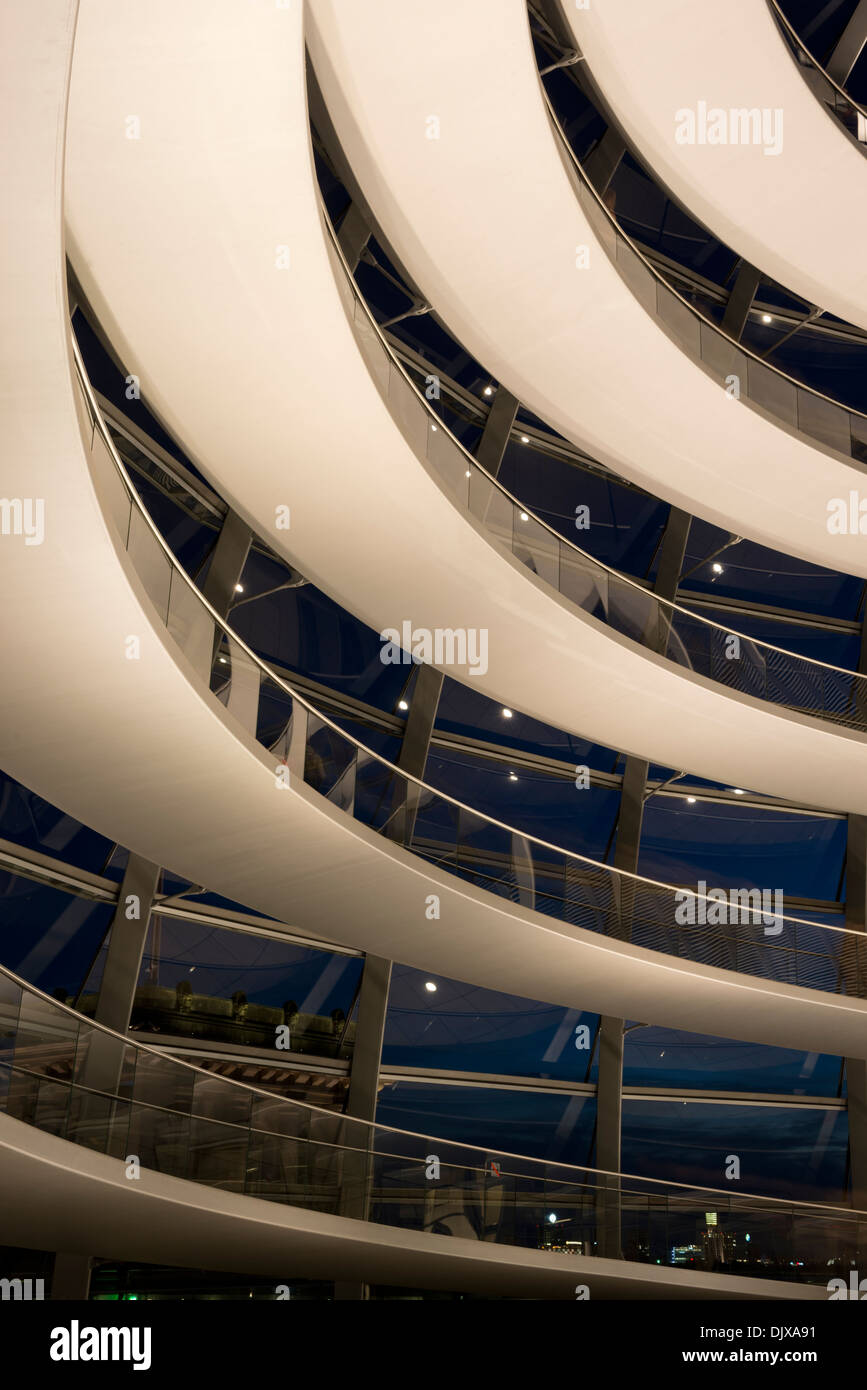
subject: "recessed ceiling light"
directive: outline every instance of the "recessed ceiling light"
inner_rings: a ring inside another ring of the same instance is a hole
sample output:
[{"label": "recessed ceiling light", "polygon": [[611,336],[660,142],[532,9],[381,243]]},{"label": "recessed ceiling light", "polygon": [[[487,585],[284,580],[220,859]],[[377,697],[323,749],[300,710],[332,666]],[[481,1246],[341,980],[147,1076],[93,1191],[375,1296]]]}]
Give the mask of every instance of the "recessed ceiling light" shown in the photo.
[{"label": "recessed ceiling light", "polygon": [[522,511],[520,514],[520,521],[528,521],[528,514]]},{"label": "recessed ceiling light", "polygon": [[768,324],[772,322],[772,317],[770,314],[764,313],[761,317],[763,323]]},{"label": "recessed ceiling light", "polygon": [[745,790],[738,788],[734,788],[733,791],[735,795],[741,796],[745,794]]},{"label": "recessed ceiling light", "polygon": [[432,424],[431,427],[432,432],[436,432],[438,427],[434,424]]},{"label": "recessed ceiling light", "polygon": [[239,583],[235,585],[235,592],[243,592],[243,586]]},{"label": "recessed ceiling light", "polygon": [[523,433],[520,437],[521,443],[525,444],[529,443],[529,437]]},{"label": "recessed ceiling light", "polygon": [[227,662],[227,658],[223,657],[222,655],[219,659],[220,664],[226,664]]},{"label": "recessed ceiling light", "polygon": [[719,574],[723,573],[724,568],[721,563],[715,562],[712,567],[714,573]]},{"label": "recessed ceiling light", "polygon": [[437,991],[437,985],[431,981],[426,981],[424,987],[426,991],[432,993]]},{"label": "recessed ceiling light", "polygon": [[465,475],[468,478],[472,477],[471,476],[471,470],[467,469]]},{"label": "recessed ceiling light", "polygon": [[398,708],[402,711],[407,711],[409,707],[408,702],[402,698],[398,703]]},{"label": "recessed ceiling light", "polygon": [[513,713],[511,709],[503,707],[502,712],[503,717],[508,719],[512,718]]},{"label": "recessed ceiling light", "polygon": [[556,1213],[550,1213],[547,1218],[550,1224],[556,1223],[557,1219]]},{"label": "recessed ceiling light", "polygon": [[491,385],[487,385],[484,389],[484,396],[490,397],[493,393],[493,389]]},{"label": "recessed ceiling light", "polygon": [[692,796],[686,796],[686,800],[689,804],[693,804],[696,802],[696,798]]},{"label": "recessed ceiling light", "polygon": [[509,780],[515,782],[519,781],[517,775],[512,772],[511,771],[509,775]]}]

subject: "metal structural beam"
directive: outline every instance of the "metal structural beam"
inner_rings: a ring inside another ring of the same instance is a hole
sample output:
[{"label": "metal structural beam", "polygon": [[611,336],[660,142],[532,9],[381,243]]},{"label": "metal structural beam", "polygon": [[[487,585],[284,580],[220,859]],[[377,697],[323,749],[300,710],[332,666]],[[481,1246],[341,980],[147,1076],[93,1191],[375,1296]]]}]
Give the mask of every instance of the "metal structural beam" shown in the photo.
[{"label": "metal structural beam", "polygon": [[351,202],[348,207],[341,222],[338,234],[338,241],[350,271],[353,275],[370,238],[370,229],[360,208],[355,202]]},{"label": "metal structural beam", "polygon": [[479,465],[494,477],[498,475],[516,416],[519,402],[506,388],[501,385],[496,390],[475,455]]},{"label": "metal structural beam", "polygon": [[867,0],[860,0],[831,54],[825,64],[826,71],[839,86],[845,86],[867,42]]},{"label": "metal structural beam", "polygon": [[98,995],[95,1015],[96,1021],[121,1034],[128,1029],[150,917],[160,872],[159,866],[130,853],[119,893],[118,902],[111,925],[108,950]]},{"label": "metal structural beam", "polygon": [[252,539],[252,530],[238,515],[230,510],[224,519],[211,560],[206,580],[201,588],[204,596],[224,619],[228,616],[248,555]]},{"label": "metal structural beam", "polygon": [[606,193],[626,152],[626,142],[618,130],[613,125],[608,127],[603,137],[590,153],[584,162],[584,171],[591,184],[600,196]]},{"label": "metal structural beam", "polygon": [[726,306],[721,325],[721,331],[736,341],[740,341],[754,298],[762,277],[760,271],[746,261],[742,261],[738,270],[737,275]]}]

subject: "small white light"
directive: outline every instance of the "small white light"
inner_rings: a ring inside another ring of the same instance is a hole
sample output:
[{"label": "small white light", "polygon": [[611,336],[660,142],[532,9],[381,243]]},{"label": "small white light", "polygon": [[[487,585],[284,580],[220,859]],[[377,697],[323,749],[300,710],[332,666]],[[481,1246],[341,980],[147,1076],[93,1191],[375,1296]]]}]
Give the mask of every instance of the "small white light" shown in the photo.
[{"label": "small white light", "polygon": [[695,804],[696,798],[692,796],[687,796],[686,799],[689,804]]},{"label": "small white light", "polygon": [[512,718],[513,713],[512,710],[504,707],[502,710],[502,716],[508,719]]},{"label": "small white light", "polygon": [[408,702],[402,698],[398,703],[398,708],[402,711],[407,711],[409,707]]},{"label": "small white light", "polygon": [[431,427],[432,432],[436,432],[438,427],[434,424],[432,424]]},{"label": "small white light", "polygon": [[426,991],[432,993],[437,991],[437,985],[431,981],[427,981],[424,986]]},{"label": "small white light", "polygon": [[712,567],[714,573],[719,574],[723,573],[723,567],[721,563],[715,562]]},{"label": "small white light", "polygon": [[550,1213],[547,1218],[550,1224],[556,1223],[557,1217],[555,1213]]},{"label": "small white light", "polygon": [[471,470],[467,469],[465,475],[468,478],[472,477],[471,476]]},{"label": "small white light", "polygon": [[235,592],[239,593],[243,592],[243,586],[239,583],[235,585]]},{"label": "small white light", "polygon": [[515,782],[519,781],[517,775],[512,772],[509,775],[509,780]]},{"label": "small white light", "polygon": [[222,656],[218,659],[221,664],[225,664],[227,663],[227,659]]},{"label": "small white light", "polygon": [[520,437],[520,442],[525,444],[529,443],[529,437],[523,433]]},{"label": "small white light", "polygon": [[522,511],[520,514],[520,521],[528,521],[528,514]]},{"label": "small white light", "polygon": [[761,317],[763,324],[770,324],[772,321],[772,317],[770,314],[764,313]]},{"label": "small white light", "polygon": [[738,788],[734,788],[733,791],[735,795],[741,796],[745,794],[745,790]]},{"label": "small white light", "polygon": [[493,389],[491,385],[487,385],[484,389],[484,395],[489,398],[493,393]]}]

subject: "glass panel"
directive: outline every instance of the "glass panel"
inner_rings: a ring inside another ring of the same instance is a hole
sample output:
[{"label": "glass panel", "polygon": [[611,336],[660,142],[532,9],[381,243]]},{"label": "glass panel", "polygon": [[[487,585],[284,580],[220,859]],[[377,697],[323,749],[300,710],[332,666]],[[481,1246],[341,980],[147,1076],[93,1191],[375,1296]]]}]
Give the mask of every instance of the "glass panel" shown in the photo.
[{"label": "glass panel", "polygon": [[468,504],[471,466],[463,453],[443,428],[430,429],[427,434],[427,457],[439,481],[465,508]]},{"label": "glass panel", "polygon": [[260,666],[234,638],[229,637],[228,644],[230,667],[230,684],[226,709],[238,722],[245,731],[254,733],[257,726],[260,678]]},{"label": "glass panel", "polygon": [[656,316],[656,279],[649,267],[644,263],[636,251],[623,239],[618,239],[616,253],[617,267],[634,295],[649,314]]},{"label": "glass panel", "polygon": [[681,349],[689,355],[698,358],[701,350],[700,320],[683,301],[661,283],[657,281],[657,314],[671,336]]},{"label": "glass panel", "polygon": [[748,357],[737,346],[717,330],[701,320],[700,325],[700,345],[701,359],[711,374],[735,399],[748,394]]},{"label": "glass panel", "polygon": [[168,616],[172,564],[139,508],[134,508],[131,517],[128,550],[137,574],[163,622],[167,622]]},{"label": "glass panel", "polygon": [[514,531],[513,550],[516,558],[546,583],[558,590],[560,579],[559,568],[560,543],[558,538],[527,513],[513,508]]},{"label": "glass panel", "polygon": [[421,458],[426,458],[428,446],[427,436],[431,429],[431,421],[427,410],[396,363],[391,361],[388,391],[388,404],[394,419],[414,453]]},{"label": "glass panel", "polygon": [[748,386],[750,400],[756,405],[765,409],[774,417],[793,427],[797,428],[797,392],[795,384],[753,359],[748,359]]},{"label": "glass panel", "polygon": [[384,398],[388,397],[391,362],[387,352],[360,301],[356,299],[355,306],[354,327],[363,356],[377,387]]},{"label": "glass panel", "polygon": [[214,646],[215,624],[193,588],[174,569],[171,579],[167,630],[201,679],[209,680]]},{"label": "glass panel", "polygon": [[851,447],[849,429],[849,413],[841,407],[799,388],[798,393],[798,414],[799,428],[813,438],[830,447],[847,455],[851,455]]}]

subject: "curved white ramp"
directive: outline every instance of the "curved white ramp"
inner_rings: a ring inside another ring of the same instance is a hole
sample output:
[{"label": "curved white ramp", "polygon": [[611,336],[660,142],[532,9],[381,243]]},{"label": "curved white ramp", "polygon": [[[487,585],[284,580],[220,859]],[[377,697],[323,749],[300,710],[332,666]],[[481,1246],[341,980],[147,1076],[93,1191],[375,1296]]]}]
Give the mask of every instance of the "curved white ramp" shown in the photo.
[{"label": "curved white ramp", "polygon": [[[688,209],[748,261],[812,303],[867,329],[867,259],[864,254],[864,228],[867,223],[867,169],[865,154],[818,100],[788,49],[766,0],[734,0],[724,6],[667,0],[648,6],[629,0],[607,0],[582,8],[563,0],[561,10],[614,116],[652,171]],[[763,125],[757,140],[752,115],[746,139],[738,113],[758,111]]]},{"label": "curved white ramp", "polygon": [[[867,558],[859,536],[829,536],[827,501],[865,484],[864,467],[821,450],[724,392],[727,368],[708,374],[662,329],[613,265],[584,213],[545,108],[532,48],[524,0],[446,0],[433,7],[420,0],[383,0],[372,10],[348,0],[319,0],[308,8],[310,50],[330,115],[354,174],[394,250],[460,341],[527,406],[577,444],[654,493],[739,535],[829,567],[865,576]],[[698,335],[696,320],[682,307],[674,334]],[[802,201],[814,201],[804,174]]]},{"label": "curved white ramp", "polygon": [[[68,161],[70,242],[76,269],[109,335],[168,426],[234,507],[328,593],[375,628],[465,629],[487,635],[487,668],[442,665],[500,702],[602,743],[719,780],[830,808],[867,806],[867,739],[740,695],[652,655],[556,595],[480,531],[417,458],[374,383],[345,310],[321,221],[307,132],[300,2],[280,10],[266,0],[249,5],[92,0],[81,14],[73,70]],[[816,479],[827,459],[733,403],[662,337],[675,363],[690,372],[734,431],[729,462],[739,468],[738,428],[758,430],[743,470],[755,479],[755,449],[776,443],[793,454],[763,462],[786,476],[780,507],[791,506],[798,458]],[[453,236],[446,261],[514,318],[512,336],[528,342],[526,324],[501,292],[496,256],[486,259],[485,275]],[[553,159],[568,221],[580,216],[532,86],[537,133],[544,137],[539,166]],[[718,423],[711,424],[707,403],[681,397],[676,409],[688,411],[712,455],[703,464],[720,468]],[[543,340],[572,377],[597,354],[588,338],[577,357],[561,335]],[[634,434],[638,454],[653,450],[643,419],[628,416],[619,398],[604,407]],[[387,30],[394,7],[385,3],[375,11],[339,10],[377,35]],[[514,289],[535,293],[527,270],[545,270],[551,258],[524,254]],[[660,336],[610,266],[621,310],[631,310],[651,333]],[[684,472],[700,472],[687,431],[679,443]],[[423,6],[410,6],[395,32],[421,20]],[[493,32],[514,29],[511,2]],[[364,72],[365,44],[360,37],[352,59]],[[279,508],[291,513],[290,530],[276,528]],[[382,113],[389,133],[395,130],[393,101]],[[648,380],[640,389],[658,403],[658,387]],[[599,398],[591,381],[578,406]],[[567,284],[587,283],[573,267]],[[475,29],[475,7],[460,22]],[[329,17],[328,4],[316,9],[317,22]],[[407,157],[420,153],[409,137]]]}]

